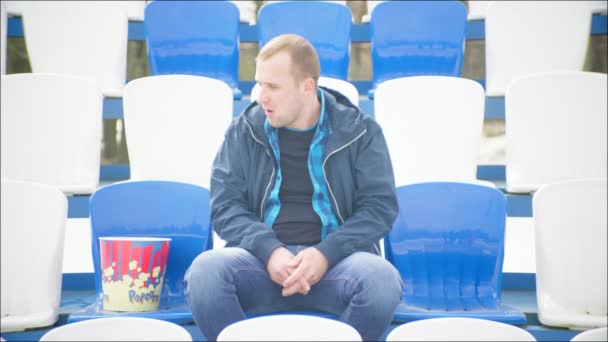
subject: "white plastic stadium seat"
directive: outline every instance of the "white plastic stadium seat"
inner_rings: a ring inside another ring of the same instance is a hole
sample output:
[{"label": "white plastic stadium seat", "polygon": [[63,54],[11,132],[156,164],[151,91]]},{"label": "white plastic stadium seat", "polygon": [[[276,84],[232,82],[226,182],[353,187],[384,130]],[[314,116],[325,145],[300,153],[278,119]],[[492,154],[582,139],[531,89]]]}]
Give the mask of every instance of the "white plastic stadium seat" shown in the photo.
[{"label": "white plastic stadium seat", "polygon": [[127,16],[129,20],[138,21],[144,21],[144,11],[146,4],[146,0],[124,0],[118,2],[123,5],[127,11]]},{"label": "white plastic stadium seat", "polygon": [[490,182],[476,180],[477,158],[480,148],[484,115],[485,98],[483,88],[477,82],[462,78],[442,76],[415,76],[394,79],[380,83],[375,94],[374,105],[375,118],[382,128],[387,142],[395,174],[396,186],[429,181],[457,181],[493,186]]},{"label": "white plastic stadium seat", "polygon": [[128,29],[128,20],[126,6],[118,1],[97,2],[77,1],[29,1],[19,5],[23,14],[23,30],[31,66],[33,73],[53,73],[73,75],[92,79],[107,97],[120,97],[126,80]]},{"label": "white plastic stadium seat", "polygon": [[63,325],[49,331],[41,337],[40,341],[137,341],[192,341],[192,337],[187,330],[179,325],[161,320],[148,318],[134,317],[121,317],[99,318]]},{"label": "white plastic stadium seat", "polygon": [[507,192],[524,193],[533,192],[543,185],[575,178],[603,177],[608,173],[607,162],[607,81],[606,73],[566,72],[543,73],[522,77],[514,81],[508,89],[505,98],[506,164],[506,188]]},{"label": "white plastic stadium seat", "polygon": [[604,327],[605,328],[598,328],[587,330],[583,332],[578,334],[570,340],[572,342],[595,341],[601,342],[599,341],[608,341],[608,328]]},{"label": "white plastic stadium seat", "polygon": [[100,154],[102,137],[102,116],[103,96],[101,92],[90,80],[64,75],[42,74],[12,74],[2,76],[1,99],[1,147],[1,161],[0,166],[2,178],[31,181],[56,186],[66,194],[91,194],[99,185]]},{"label": "white plastic stadium seat", "polygon": [[607,178],[603,178],[571,180],[544,186],[534,194],[532,204],[536,246],[536,288],[539,320],[543,325],[583,329],[608,326],[607,266],[608,267],[606,242],[607,234]]},{"label": "white plastic stadium seat", "polygon": [[516,326],[494,321],[472,318],[448,317],[446,318],[438,318],[426,319],[415,321],[401,325],[392,330],[387,337],[386,342],[405,341],[536,341],[533,335],[523,329]]},{"label": "white plastic stadium seat", "polygon": [[160,75],[140,78],[130,81],[125,88],[123,100],[127,146],[130,162],[131,180],[171,180],[192,183],[209,189],[212,165],[215,156],[224,139],[224,135],[232,119],[233,103],[232,89],[222,81],[201,76],[185,75]]},{"label": "white plastic stadium seat", "polygon": [[363,15],[362,18],[362,23],[367,23],[371,20],[371,16],[375,7],[379,4],[385,1],[381,0],[367,0],[366,2],[367,10],[367,14]]},{"label": "white plastic stadium seat", "polygon": [[240,15],[240,22],[245,23],[250,25],[254,25],[257,21],[256,10],[256,5],[254,1],[247,1],[239,0],[237,1],[235,0],[230,2],[234,3],[238,7]]},{"label": "white plastic stadium seat", "polygon": [[[320,76],[318,80],[318,85],[321,86],[326,87],[339,92],[349,99],[354,106],[359,106],[359,94],[355,86],[350,82],[334,78]],[[251,102],[256,101],[259,95],[260,88],[257,82],[252,89],[251,94]]]},{"label": "white plastic stadium seat", "polygon": [[475,1],[468,1],[468,15],[467,19],[470,20],[478,20],[485,19],[486,14],[488,6],[489,6],[492,1],[473,0]]},{"label": "white plastic stadium seat", "polygon": [[3,1],[0,4],[0,74],[2,75],[6,74],[6,68],[7,50],[6,46],[7,42],[7,16],[6,5]]},{"label": "white plastic stadium seat", "polygon": [[231,324],[219,333],[217,341],[361,341],[362,339],[358,332],[352,327],[339,321],[315,316],[301,315],[270,315],[244,320]]},{"label": "white plastic stadium seat", "polygon": [[63,247],[67,214],[67,200],[65,195],[55,187],[34,183],[1,179],[1,213],[0,217],[1,241],[1,329],[3,333],[47,326],[55,323],[59,317],[62,276]]},{"label": "white plastic stadium seat", "polygon": [[590,6],[593,14],[594,13],[606,15],[608,11],[608,1],[604,0],[601,0],[597,1],[586,1]]},{"label": "white plastic stadium seat", "polygon": [[486,62],[486,96],[504,96],[506,89],[511,81],[527,74],[552,71],[582,71],[591,27],[591,7],[583,1],[493,1],[487,9],[485,24]]},{"label": "white plastic stadium seat", "polygon": [[25,1],[19,0],[3,0],[2,3],[4,4],[8,14],[11,15],[21,16],[22,14],[22,5],[26,5]]}]

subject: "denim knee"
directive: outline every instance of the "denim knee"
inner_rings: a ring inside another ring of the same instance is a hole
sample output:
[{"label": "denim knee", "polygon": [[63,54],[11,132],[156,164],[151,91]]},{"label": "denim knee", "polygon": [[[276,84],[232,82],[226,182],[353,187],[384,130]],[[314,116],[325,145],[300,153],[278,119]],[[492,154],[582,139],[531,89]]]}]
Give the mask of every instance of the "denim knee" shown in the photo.
[{"label": "denim knee", "polygon": [[218,250],[210,250],[202,253],[197,256],[188,269],[185,274],[185,281],[187,285],[186,290],[186,294],[190,293],[190,288],[199,289],[205,289],[204,293],[210,293],[210,289],[218,285],[218,281],[221,279],[228,279],[230,276],[228,267],[226,267],[225,256],[218,252]]},{"label": "denim knee", "polygon": [[355,288],[360,291],[364,291],[373,294],[373,301],[383,306],[397,305],[401,300],[403,292],[403,283],[399,273],[392,264],[380,257],[372,256],[374,257],[365,257],[365,260],[360,260],[354,261],[360,264],[365,264],[363,271],[360,275]]}]

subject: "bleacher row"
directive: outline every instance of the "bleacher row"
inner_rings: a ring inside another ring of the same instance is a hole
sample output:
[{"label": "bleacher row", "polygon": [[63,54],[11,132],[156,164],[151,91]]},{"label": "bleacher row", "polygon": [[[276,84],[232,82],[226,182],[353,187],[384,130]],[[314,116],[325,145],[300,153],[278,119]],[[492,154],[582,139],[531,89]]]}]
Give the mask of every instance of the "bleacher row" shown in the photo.
[{"label": "bleacher row", "polygon": [[[576,266],[576,253],[587,253],[587,264],[597,262],[598,267],[579,267],[583,275],[605,268],[605,233],[605,203],[606,147],[606,74],[581,72],[592,21],[606,16],[593,16],[590,8],[574,2],[558,5],[543,2],[524,6],[532,22],[528,27],[521,11],[512,4],[491,4],[486,13],[485,26],[487,79],[481,84],[460,77],[466,34],[467,16],[464,6],[455,0],[442,12],[427,2],[385,2],[375,7],[369,26],[375,80],[355,85],[361,107],[382,125],[391,151],[398,187],[422,182],[447,181],[483,184],[501,189],[508,200],[504,215],[532,217],[532,194],[547,185],[577,179],[604,178],[584,186],[597,192],[598,184],[604,193],[581,196],[576,205],[551,207],[548,217],[577,208],[595,211],[584,240],[566,256],[559,260]],[[53,184],[69,196],[66,213],[71,219],[89,217],[89,200],[101,181],[163,179],[193,183],[207,188],[211,162],[230,119],[255,98],[252,84],[237,81],[239,33],[245,31],[231,2],[187,3],[158,1],[147,4],[143,24],[152,76],[133,80],[125,86],[126,64],[126,41],[132,28],[124,11],[90,4],[77,17],[74,4],[34,4],[23,7],[22,22],[33,74],[2,76],[2,154],[3,204],[5,200],[5,178]],[[317,42],[323,70],[348,69],[348,51],[352,41],[351,16],[346,5],[314,2],[275,2],[260,9],[257,26],[260,43],[283,31],[310,34],[298,30],[313,15],[320,31],[308,38],[314,43],[342,32],[342,43]],[[476,163],[484,117],[489,100],[504,94],[507,142],[507,163],[504,167],[480,168]],[[105,178],[99,159],[102,118],[124,117],[130,159],[127,174]],[[553,324],[585,327],[606,325],[605,282],[600,273],[594,278],[581,276],[571,286],[593,287],[594,297],[572,299],[582,320],[572,324],[567,313]],[[435,15],[428,23],[437,30],[435,38],[414,45],[418,38],[399,34],[416,32],[417,27],[395,30],[409,13],[419,19],[430,13]],[[215,31],[235,38],[209,44],[217,51],[231,51],[222,61],[203,42],[204,33]],[[336,89],[350,86],[345,73],[325,74],[326,86]],[[499,14],[515,13],[521,32],[499,32],[514,25],[496,24]],[[491,56],[503,56],[503,62],[495,61],[496,74],[504,76],[502,90],[492,92]],[[513,52],[520,48],[547,54],[527,64]],[[543,29],[560,38],[558,43],[537,48]],[[446,42],[447,17],[456,13],[459,28],[448,29],[458,37]],[[342,18],[341,30],[323,28],[321,12],[329,15],[334,25]],[[322,52],[339,48],[341,61],[323,61]],[[201,22],[208,16],[210,25],[195,31],[186,16]],[[501,35],[509,37],[509,45],[492,50]],[[120,115],[109,115],[109,106],[120,103]],[[545,278],[563,279],[563,273],[553,269]],[[598,316],[600,322],[585,326],[585,316]],[[447,61],[449,71],[428,69]],[[392,53],[410,51],[420,61]],[[27,213],[38,207],[31,201],[24,201]],[[88,27],[104,28],[98,39]],[[564,291],[551,289],[548,296],[565,296]],[[211,10],[227,9],[230,20]],[[377,38],[383,24],[388,37]],[[502,257],[497,257],[495,267],[502,270]],[[397,70],[388,70],[384,79],[380,70],[389,66]],[[537,262],[537,272],[542,272],[542,262]],[[58,240],[48,231],[49,241]],[[86,54],[73,50],[78,45]],[[210,65],[222,70],[205,70]],[[558,239],[551,248],[565,242]],[[13,27],[20,22],[11,17]],[[564,241],[575,241],[577,234]],[[231,29],[221,28],[229,22]],[[388,54],[394,59],[382,60]],[[485,178],[484,172],[495,173]],[[500,299],[500,278],[497,285]]]}]

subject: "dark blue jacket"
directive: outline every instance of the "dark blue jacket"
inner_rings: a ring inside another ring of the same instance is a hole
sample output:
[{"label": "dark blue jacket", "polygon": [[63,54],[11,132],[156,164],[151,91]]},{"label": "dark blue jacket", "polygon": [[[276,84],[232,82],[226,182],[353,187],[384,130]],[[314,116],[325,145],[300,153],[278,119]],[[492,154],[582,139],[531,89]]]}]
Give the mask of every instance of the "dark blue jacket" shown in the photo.
[{"label": "dark blue jacket", "polygon": [[[323,160],[323,168],[333,207],[340,225],[336,231],[329,232],[326,238],[315,246],[328,258],[330,267],[356,251],[365,251],[380,254],[379,242],[390,230],[398,212],[393,171],[386,143],[380,127],[373,119],[365,115],[338,92],[322,88],[325,93],[325,109],[330,121],[330,132],[325,145]],[[271,188],[274,183],[275,171],[272,153],[264,129],[265,115],[261,106],[254,102],[244,110],[243,114],[233,120],[226,132],[225,139],[214,160],[210,187],[211,199],[211,218],[213,227],[220,237],[225,240],[227,247],[237,246],[248,250],[266,265],[272,251],[283,244],[277,238],[273,230],[263,223],[264,206]]]}]

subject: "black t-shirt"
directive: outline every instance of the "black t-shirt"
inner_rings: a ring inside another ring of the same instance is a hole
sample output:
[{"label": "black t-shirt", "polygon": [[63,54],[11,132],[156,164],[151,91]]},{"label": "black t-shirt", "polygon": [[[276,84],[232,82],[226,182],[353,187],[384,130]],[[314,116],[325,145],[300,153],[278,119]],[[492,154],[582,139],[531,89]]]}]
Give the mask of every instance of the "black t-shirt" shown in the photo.
[{"label": "black t-shirt", "polygon": [[280,164],[282,175],[282,180],[279,195],[281,206],[280,211],[273,225],[274,229],[279,240],[286,244],[314,245],[320,242],[322,222],[312,207],[312,198],[314,190],[308,168],[308,158],[310,146],[315,132],[315,128],[305,131],[297,131],[281,128],[278,133],[280,149]]}]

